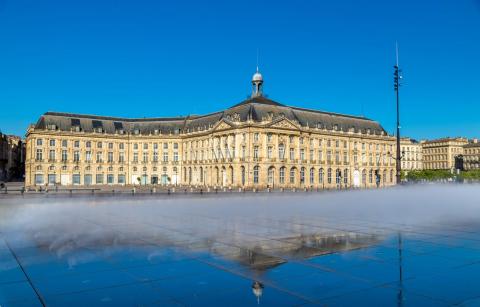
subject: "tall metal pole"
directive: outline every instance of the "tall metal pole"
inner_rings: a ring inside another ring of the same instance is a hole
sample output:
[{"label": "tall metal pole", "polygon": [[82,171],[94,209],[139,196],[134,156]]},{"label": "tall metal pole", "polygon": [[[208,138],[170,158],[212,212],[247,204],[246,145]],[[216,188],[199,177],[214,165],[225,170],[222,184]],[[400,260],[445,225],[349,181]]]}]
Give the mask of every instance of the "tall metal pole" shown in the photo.
[{"label": "tall metal pole", "polygon": [[398,44],[396,44],[396,63],[394,67],[394,87],[396,94],[396,126],[397,124],[396,133],[396,183],[399,184],[401,183],[401,160],[400,139],[400,125],[399,102],[399,92],[400,82],[401,74],[400,76],[401,70],[399,69],[398,58]]}]

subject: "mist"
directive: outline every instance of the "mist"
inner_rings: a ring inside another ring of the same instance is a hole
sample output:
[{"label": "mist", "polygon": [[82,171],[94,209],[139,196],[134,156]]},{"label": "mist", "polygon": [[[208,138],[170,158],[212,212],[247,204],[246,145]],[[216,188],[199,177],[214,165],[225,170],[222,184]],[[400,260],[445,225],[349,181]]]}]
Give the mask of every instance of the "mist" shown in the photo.
[{"label": "mist", "polygon": [[[0,232],[6,243],[17,248],[34,247],[67,259],[71,265],[92,260],[91,251],[101,252],[103,256],[115,252],[118,248],[150,246],[180,250],[188,253],[213,252],[222,255],[233,255],[242,249],[260,250],[268,249],[286,253],[299,246],[331,236],[346,238],[347,246],[361,246],[365,240],[371,243],[401,231],[412,236],[454,232],[459,227],[470,229],[480,229],[480,185],[415,185],[373,190],[279,193],[246,193],[216,194],[189,196],[182,194],[163,196],[60,198],[13,198],[0,200]],[[155,257],[161,250],[152,249],[150,257]]]}]

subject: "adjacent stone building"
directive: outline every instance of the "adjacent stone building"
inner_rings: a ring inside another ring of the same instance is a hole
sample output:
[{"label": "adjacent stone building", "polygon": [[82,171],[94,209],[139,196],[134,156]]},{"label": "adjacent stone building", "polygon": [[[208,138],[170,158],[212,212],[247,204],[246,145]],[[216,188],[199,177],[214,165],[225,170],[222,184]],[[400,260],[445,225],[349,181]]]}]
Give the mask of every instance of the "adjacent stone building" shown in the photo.
[{"label": "adjacent stone building", "polygon": [[435,169],[454,170],[456,165],[455,165],[462,156],[464,151],[463,150],[465,145],[468,144],[468,139],[459,137],[453,138],[448,137],[440,139],[424,141],[422,142],[423,162],[424,169],[430,170]]},{"label": "adjacent stone building", "polygon": [[471,170],[480,169],[480,144],[477,139],[474,139],[469,143],[463,146],[463,167],[466,171]]},{"label": "adjacent stone building", "polygon": [[401,138],[401,142],[400,144],[402,157],[401,162],[402,169],[406,172],[413,170],[423,170],[423,158],[422,147],[421,143],[413,139],[409,138]]},{"label": "adjacent stone building", "polygon": [[151,118],[133,119],[63,113],[47,112],[27,132],[26,186],[45,185],[179,185],[260,188],[300,187],[315,188],[375,187],[375,174],[379,174],[381,186],[394,185],[395,160],[392,155],[396,140],[387,133],[379,123],[367,118],[287,106],[262,96],[263,77],[257,70],[252,79],[252,97],[225,110],[205,115],[168,118]]},{"label": "adjacent stone building", "polygon": [[25,144],[20,137],[12,135],[7,135],[0,133],[0,181],[22,180],[23,179],[25,164]]}]

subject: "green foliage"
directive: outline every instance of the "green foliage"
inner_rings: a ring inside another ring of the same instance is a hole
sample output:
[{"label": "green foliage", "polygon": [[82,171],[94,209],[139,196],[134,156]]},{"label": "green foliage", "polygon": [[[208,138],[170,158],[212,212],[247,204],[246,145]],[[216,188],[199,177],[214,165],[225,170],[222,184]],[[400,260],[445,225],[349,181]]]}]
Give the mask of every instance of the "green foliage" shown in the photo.
[{"label": "green foliage", "polygon": [[406,177],[409,181],[419,181],[423,180],[432,181],[446,179],[452,178],[455,176],[448,170],[416,170],[414,171],[410,171]]},{"label": "green foliage", "polygon": [[458,179],[469,180],[480,180],[480,170],[476,170],[464,171],[457,176],[453,174],[448,170],[416,170],[414,171],[409,171],[406,176],[402,171],[402,179],[406,178],[409,181],[424,181],[422,180],[430,181],[443,180],[457,177]]},{"label": "green foliage", "polygon": [[480,170],[468,170],[470,171],[465,171],[460,174],[460,177],[464,179],[471,180],[480,180]]}]

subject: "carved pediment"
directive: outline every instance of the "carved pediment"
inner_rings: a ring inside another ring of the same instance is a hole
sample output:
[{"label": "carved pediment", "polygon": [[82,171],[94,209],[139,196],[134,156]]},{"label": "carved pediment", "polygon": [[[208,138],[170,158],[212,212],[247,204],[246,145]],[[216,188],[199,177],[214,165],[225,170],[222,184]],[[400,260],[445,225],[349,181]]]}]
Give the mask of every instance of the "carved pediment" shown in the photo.
[{"label": "carved pediment", "polygon": [[223,130],[232,128],[232,125],[222,120],[222,121],[219,122],[214,128],[214,130]]},{"label": "carved pediment", "polygon": [[287,119],[284,118],[271,124],[269,127],[277,128],[292,129],[299,129],[299,127]]}]

